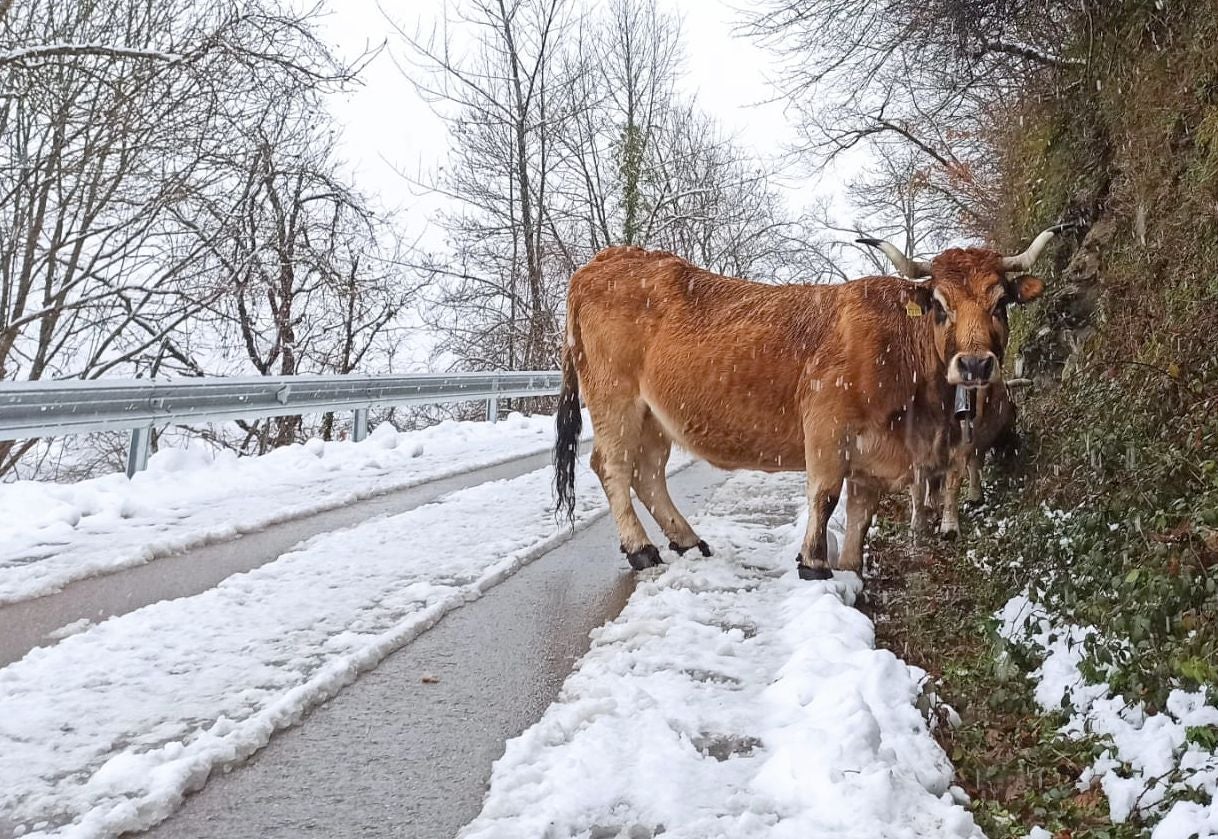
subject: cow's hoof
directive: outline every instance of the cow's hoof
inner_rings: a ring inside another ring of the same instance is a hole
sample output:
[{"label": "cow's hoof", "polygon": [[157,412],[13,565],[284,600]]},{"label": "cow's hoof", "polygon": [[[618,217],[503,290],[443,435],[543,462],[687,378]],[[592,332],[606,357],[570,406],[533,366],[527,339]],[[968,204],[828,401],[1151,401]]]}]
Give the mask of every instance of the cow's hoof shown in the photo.
[{"label": "cow's hoof", "polygon": [[818,580],[830,580],[834,577],[832,571],[827,567],[813,567],[801,565],[798,570],[799,576],[801,580],[815,581]]},{"label": "cow's hoof", "polygon": [[955,541],[958,537],[959,533],[957,528],[952,527],[952,528],[941,529],[940,534],[941,538],[946,541]]},{"label": "cow's hoof", "polygon": [[695,547],[698,548],[703,557],[709,557],[713,555],[712,550],[704,540],[699,540],[696,545],[681,547],[674,541],[669,542],[669,549],[675,551],[678,555],[683,556],[686,552]]},{"label": "cow's hoof", "polygon": [[661,564],[659,550],[653,545],[647,545],[638,551],[627,553],[627,558],[630,565],[635,571],[641,571]]},{"label": "cow's hoof", "polygon": [[798,573],[801,580],[813,581],[820,580],[829,580],[833,578],[833,573],[831,569],[826,566],[818,567],[807,566],[801,563],[798,567]]}]

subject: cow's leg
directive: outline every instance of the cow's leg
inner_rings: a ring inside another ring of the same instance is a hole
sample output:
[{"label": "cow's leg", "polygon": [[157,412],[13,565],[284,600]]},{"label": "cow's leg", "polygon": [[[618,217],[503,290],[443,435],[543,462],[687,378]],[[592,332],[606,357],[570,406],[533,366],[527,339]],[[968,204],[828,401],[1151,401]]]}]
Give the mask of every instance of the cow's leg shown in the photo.
[{"label": "cow's leg", "polygon": [[981,456],[975,455],[969,458],[968,467],[969,490],[967,498],[971,502],[980,502],[983,498],[983,491],[981,465]]},{"label": "cow's leg", "polygon": [[853,572],[862,575],[865,540],[881,497],[881,488],[871,482],[851,480],[847,484],[847,515],[845,539],[837,566],[840,570]]},{"label": "cow's leg", "polygon": [[809,580],[832,579],[832,574],[827,559],[827,524],[836,506],[845,476],[845,471],[840,442],[828,436],[816,437],[809,433],[808,422],[805,426],[805,453],[807,468],[807,493],[809,505],[809,519],[801,551],[797,561],[800,579]]},{"label": "cow's leg", "polygon": [[[933,515],[941,509],[942,501],[945,485],[944,473],[936,472],[927,477],[926,484],[925,509],[928,515]],[[928,521],[928,526],[933,526],[933,521]]]},{"label": "cow's leg", "polygon": [[953,539],[959,534],[959,493],[964,473],[964,468],[962,464],[953,463],[945,477],[942,505],[942,519],[939,531],[942,536]]},{"label": "cow's leg", "polygon": [[921,468],[915,468],[910,488],[911,519],[910,524],[911,531],[915,538],[930,529],[929,504],[929,497],[932,493],[932,478],[929,471]]},{"label": "cow's leg", "polygon": [[640,436],[643,406],[634,401],[597,422],[598,417],[593,417],[596,434],[590,465],[600,479],[618,529],[622,551],[634,569],[639,570],[660,564],[658,549],[652,544],[635,511],[631,498],[631,485],[640,448]]},{"label": "cow's leg", "polygon": [[640,440],[640,453],[635,465],[633,485],[636,494],[670,541],[669,548],[681,554],[695,546],[704,557],[712,555],[709,546],[699,537],[676,507],[669,494],[666,479],[666,467],[671,451],[671,441],[653,414],[649,412],[643,418]]}]

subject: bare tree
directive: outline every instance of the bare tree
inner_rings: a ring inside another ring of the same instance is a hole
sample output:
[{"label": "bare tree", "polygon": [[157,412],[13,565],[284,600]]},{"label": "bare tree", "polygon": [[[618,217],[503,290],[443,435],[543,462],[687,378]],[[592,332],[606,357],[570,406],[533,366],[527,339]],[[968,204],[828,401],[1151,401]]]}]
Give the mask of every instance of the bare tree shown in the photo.
[{"label": "bare tree", "polygon": [[621,210],[620,243],[629,245],[642,243],[645,235],[643,228],[648,211],[645,181],[649,178],[649,162],[655,142],[671,112],[675,100],[674,87],[679,67],[679,24],[673,16],[659,14],[655,0],[615,0],[610,5],[599,37],[595,70],[607,104],[612,105],[608,118],[615,141],[613,148]]},{"label": "bare tree", "polygon": [[[200,334],[224,307],[232,288],[213,274],[214,256],[235,220],[249,185],[222,164],[234,147],[260,124],[271,103],[316,109],[318,92],[351,80],[355,68],[336,61],[311,31],[316,10],[291,11],[274,0],[198,4],[185,0],[162,2],[82,0],[74,3],[0,3],[0,340],[0,379],[101,376],[119,371],[137,375],[170,372],[197,375],[227,364]],[[31,444],[0,444],[0,475],[12,467]],[[207,202],[218,212],[209,218],[195,213]]]},{"label": "bare tree", "polygon": [[928,188],[939,193],[941,220],[973,234],[986,235],[994,228],[994,170],[988,137],[995,119],[1029,73],[1077,64],[1084,60],[1061,55],[1055,34],[1064,20],[1080,14],[1078,5],[1056,0],[828,0],[769,0],[747,17],[746,30],[788,59],[779,87],[800,112],[805,148],[823,160],[865,142],[901,143],[917,155],[925,169]]},{"label": "bare tree", "polygon": [[[417,282],[386,243],[395,238],[361,195],[339,178],[332,135],[316,129],[314,112],[275,104],[245,144],[240,143],[212,163],[209,188],[199,190],[188,204],[175,210],[175,219],[197,237],[189,246],[206,251],[200,265],[215,286],[205,295],[211,301],[195,320],[195,332],[214,333],[210,343],[222,347],[241,347],[244,357],[227,355],[224,362],[238,370],[251,368],[261,375],[294,375],[302,373],[347,373],[357,368],[383,332],[390,327],[417,290]],[[257,441],[259,451],[296,440],[302,428],[299,417],[246,425],[247,441]],[[215,188],[220,182],[232,185],[230,189]],[[202,351],[208,340],[196,341]]]},{"label": "bare tree", "polygon": [[556,235],[576,243],[567,248],[585,258],[606,245],[633,244],[668,249],[710,268],[746,276],[815,280],[827,275],[821,246],[803,218],[793,217],[773,187],[771,167],[741,151],[702,110],[676,95],[681,55],[679,23],[674,17],[660,13],[651,0],[614,0],[601,18],[581,29],[576,60],[584,63],[584,73],[575,76],[573,116],[562,139],[564,151],[562,214],[570,221],[569,233]]},{"label": "bare tree", "polygon": [[558,60],[560,36],[568,27],[570,10],[567,0],[472,0],[447,16],[456,15],[478,34],[476,54],[465,61],[454,58],[448,34],[427,39],[403,32],[413,54],[416,69],[411,75],[418,89],[450,122],[456,148],[435,188],[460,203],[443,220],[452,238],[455,265],[436,268],[440,281],[433,324],[447,333],[442,348],[476,369],[495,367],[518,369],[549,367],[557,355],[558,339],[555,314],[558,281],[552,269],[551,193],[555,159],[555,137],[567,115],[563,64]]},{"label": "bare tree", "polygon": [[[952,216],[944,206],[944,194],[933,179],[936,169],[919,154],[905,145],[890,142],[876,144],[873,165],[851,183],[850,200],[858,215],[850,232],[904,244],[904,252],[910,256],[931,254],[947,246],[959,228],[959,224],[951,224]],[[889,270],[884,257],[870,248],[860,248],[879,272]]]}]

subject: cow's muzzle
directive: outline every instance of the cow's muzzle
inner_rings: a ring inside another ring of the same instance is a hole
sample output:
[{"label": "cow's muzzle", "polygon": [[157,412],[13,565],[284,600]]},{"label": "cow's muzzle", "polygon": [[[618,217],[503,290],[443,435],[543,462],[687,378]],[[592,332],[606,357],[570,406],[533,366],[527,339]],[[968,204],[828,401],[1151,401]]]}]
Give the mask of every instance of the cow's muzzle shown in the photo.
[{"label": "cow's muzzle", "polygon": [[952,359],[947,370],[947,379],[950,384],[977,388],[986,386],[999,379],[1000,367],[996,356],[992,351],[981,354],[972,354],[958,353]]}]

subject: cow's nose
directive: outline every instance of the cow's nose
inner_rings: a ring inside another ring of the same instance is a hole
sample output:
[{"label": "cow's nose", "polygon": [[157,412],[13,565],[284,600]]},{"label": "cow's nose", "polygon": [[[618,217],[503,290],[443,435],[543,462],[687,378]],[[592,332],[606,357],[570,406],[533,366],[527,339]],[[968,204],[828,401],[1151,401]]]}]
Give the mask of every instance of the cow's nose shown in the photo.
[{"label": "cow's nose", "polygon": [[983,355],[970,355],[960,354],[958,362],[958,367],[962,383],[969,384],[979,384],[988,383],[993,376],[996,368],[996,358],[991,352]]}]

